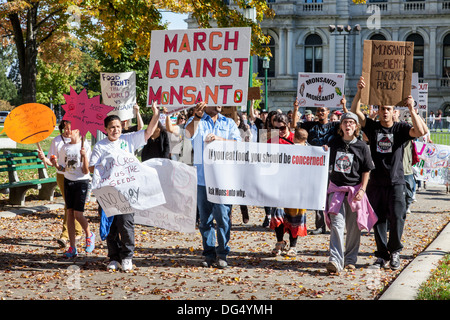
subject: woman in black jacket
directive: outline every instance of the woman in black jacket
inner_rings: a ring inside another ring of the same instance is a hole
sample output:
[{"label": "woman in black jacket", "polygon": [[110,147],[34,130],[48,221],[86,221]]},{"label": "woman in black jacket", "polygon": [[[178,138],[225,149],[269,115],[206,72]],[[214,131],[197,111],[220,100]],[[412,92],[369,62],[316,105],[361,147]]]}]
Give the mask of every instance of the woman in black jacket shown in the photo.
[{"label": "woman in black jacket", "polygon": [[145,161],[152,158],[169,158],[170,151],[169,140],[168,134],[164,126],[158,120],[158,126],[152,136],[148,139],[147,143],[143,148],[141,156],[141,161]]}]

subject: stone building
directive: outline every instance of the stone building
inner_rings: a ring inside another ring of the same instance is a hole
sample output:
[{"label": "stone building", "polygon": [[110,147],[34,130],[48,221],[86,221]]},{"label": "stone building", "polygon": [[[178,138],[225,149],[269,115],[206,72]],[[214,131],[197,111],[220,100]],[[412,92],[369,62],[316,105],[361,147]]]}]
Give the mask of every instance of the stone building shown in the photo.
[{"label": "stone building", "polygon": [[[356,84],[361,73],[363,41],[368,39],[377,40],[413,41],[415,45],[414,56],[414,71],[419,73],[419,82],[428,83],[428,105],[430,111],[444,110],[445,115],[450,116],[450,0],[425,0],[419,1],[397,0],[368,0],[366,4],[355,4],[350,0],[268,0],[269,4],[276,14],[273,19],[264,20],[261,25],[264,31],[272,37],[270,47],[273,55],[268,72],[268,106],[270,110],[279,108],[286,111],[291,108],[296,94],[298,72],[346,73],[346,83],[345,94],[350,104],[356,90]],[[262,58],[253,57],[254,72],[264,81],[264,72]],[[188,19],[189,26],[194,28],[192,20]],[[330,25],[336,28],[334,32],[330,32]]]}]

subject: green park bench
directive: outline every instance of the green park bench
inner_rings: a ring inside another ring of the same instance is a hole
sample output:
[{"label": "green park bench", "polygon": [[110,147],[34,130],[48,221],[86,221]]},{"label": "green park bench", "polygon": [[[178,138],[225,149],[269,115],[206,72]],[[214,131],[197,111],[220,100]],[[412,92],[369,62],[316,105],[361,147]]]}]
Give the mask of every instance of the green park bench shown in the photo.
[{"label": "green park bench", "polygon": [[[29,189],[36,189],[40,191],[37,199],[53,201],[54,197],[54,192],[57,186],[56,178],[49,177],[46,169],[42,161],[38,158],[38,154],[36,151],[24,150],[17,152],[12,152],[9,150],[0,150],[0,172],[8,172],[9,183],[0,184],[0,192],[5,193],[9,193],[9,204],[24,206],[26,193]],[[37,170],[38,174],[38,179],[22,181],[19,179],[18,170]]]}]

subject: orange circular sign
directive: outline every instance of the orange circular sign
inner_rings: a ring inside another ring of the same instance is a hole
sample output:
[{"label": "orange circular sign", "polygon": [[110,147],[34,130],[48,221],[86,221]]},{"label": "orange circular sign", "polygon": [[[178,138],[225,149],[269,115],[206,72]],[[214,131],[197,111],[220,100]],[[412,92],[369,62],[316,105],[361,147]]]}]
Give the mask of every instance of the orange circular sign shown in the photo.
[{"label": "orange circular sign", "polygon": [[34,103],[27,103],[19,106],[13,109],[7,117],[4,123],[4,128],[2,132],[6,133],[8,137],[18,143],[27,144],[37,143],[47,138],[53,132],[56,125],[56,117],[53,111],[48,107],[42,104]]}]

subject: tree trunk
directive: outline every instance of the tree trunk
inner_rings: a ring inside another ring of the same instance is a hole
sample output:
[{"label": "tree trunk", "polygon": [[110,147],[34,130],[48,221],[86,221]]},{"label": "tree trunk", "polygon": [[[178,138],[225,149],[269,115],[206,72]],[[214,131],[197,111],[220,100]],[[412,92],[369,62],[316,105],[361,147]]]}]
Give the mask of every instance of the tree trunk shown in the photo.
[{"label": "tree trunk", "polygon": [[36,36],[37,10],[39,5],[37,1],[31,8],[27,10],[27,23],[26,36],[24,39],[24,33],[21,26],[19,17],[17,13],[11,14],[9,16],[13,29],[19,64],[19,70],[21,75],[22,89],[22,103],[27,103],[36,102],[36,89],[37,67],[37,60],[38,48]]}]

